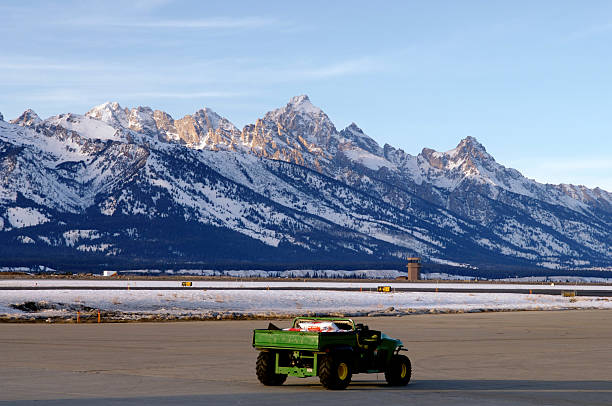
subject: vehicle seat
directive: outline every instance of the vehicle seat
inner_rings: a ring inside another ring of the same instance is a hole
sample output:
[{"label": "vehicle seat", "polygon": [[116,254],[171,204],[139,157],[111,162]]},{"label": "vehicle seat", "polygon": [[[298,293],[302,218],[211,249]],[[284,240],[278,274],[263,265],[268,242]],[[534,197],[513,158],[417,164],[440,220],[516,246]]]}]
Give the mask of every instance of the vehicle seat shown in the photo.
[{"label": "vehicle seat", "polygon": [[380,331],[372,330],[362,330],[357,333],[357,339],[359,346],[363,348],[368,350],[372,350],[376,348],[380,344],[381,340],[381,335]]}]

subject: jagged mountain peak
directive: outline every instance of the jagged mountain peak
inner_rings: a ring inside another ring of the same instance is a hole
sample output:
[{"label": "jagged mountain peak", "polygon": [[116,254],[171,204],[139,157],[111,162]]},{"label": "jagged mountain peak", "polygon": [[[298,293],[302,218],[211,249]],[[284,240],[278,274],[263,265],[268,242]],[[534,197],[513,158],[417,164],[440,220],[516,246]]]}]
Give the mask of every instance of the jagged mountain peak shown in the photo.
[{"label": "jagged mountain peak", "polygon": [[[459,167],[464,173],[484,175],[484,172],[491,172],[504,171],[506,168],[496,163],[494,157],[487,152],[485,147],[474,137],[468,136],[460,141],[456,148],[444,154],[449,160],[450,167]],[[517,174],[513,173],[514,178]]]},{"label": "jagged mountain peak", "polygon": [[169,113],[159,110],[154,110],[148,106],[139,106],[131,108],[123,108],[116,102],[107,102],[91,109],[85,116],[102,121],[121,131],[127,130],[157,138],[162,141],[181,143],[197,149],[234,149],[240,134],[239,130],[231,122],[208,107],[204,107],[191,114],[175,120]]},{"label": "jagged mountain peak", "polygon": [[35,125],[41,123],[42,121],[38,115],[31,109],[27,109],[17,118],[10,121],[10,123],[15,124],[26,127]]},{"label": "jagged mountain peak", "polygon": [[111,102],[112,101],[107,101],[99,105],[93,107],[88,113],[91,112],[108,110],[113,111],[124,110],[120,105],[119,103],[115,101]]},{"label": "jagged mountain peak", "polygon": [[353,134],[360,135],[365,135],[365,134],[361,128],[357,126],[357,124],[353,122],[351,124],[346,127],[343,131]]},{"label": "jagged mountain peak", "polygon": [[147,106],[138,106],[133,108],[132,107],[131,111],[145,112],[150,113],[148,112],[152,113],[153,111],[153,109],[151,107]]},{"label": "jagged mountain peak", "polygon": [[352,122],[344,129],[353,133],[357,133],[365,134],[363,130],[354,122]]},{"label": "jagged mountain peak", "polygon": [[305,115],[314,116],[323,116],[329,120],[326,114],[318,107],[312,104],[308,96],[306,95],[299,95],[301,96],[296,96],[290,99],[289,103],[286,105],[285,110],[300,113]]},{"label": "jagged mountain peak", "polygon": [[302,94],[304,95],[300,95],[292,97],[289,101],[287,105],[287,106],[291,106],[298,109],[303,108],[307,108],[316,107],[312,105],[312,104],[308,96],[309,95]]},{"label": "jagged mountain peak", "polygon": [[432,166],[439,169],[453,169],[459,167],[463,169],[474,169],[481,166],[490,167],[495,163],[495,159],[487,152],[485,147],[474,137],[468,136],[460,141],[458,145],[453,149],[443,152],[439,152],[429,148],[424,148],[419,156],[425,159]]},{"label": "jagged mountain peak", "polygon": [[461,140],[458,145],[472,145],[479,146],[483,148],[484,148],[482,144],[473,136],[467,136]]},{"label": "jagged mountain peak", "polygon": [[128,109],[122,108],[118,102],[106,102],[102,104],[94,107],[85,114],[85,116],[102,121],[116,128],[128,128],[128,120],[127,115]]},{"label": "jagged mountain peak", "polygon": [[138,106],[130,110],[128,117],[128,122],[129,128],[135,131],[140,132],[152,134],[156,133],[158,128],[156,122],[154,118],[154,114],[153,109],[147,106]]},{"label": "jagged mountain peak", "polygon": [[294,96],[291,98],[289,103],[295,103],[293,104],[300,103],[306,101],[310,102],[309,96],[305,94],[301,94],[303,95],[298,95]]},{"label": "jagged mountain peak", "polygon": [[186,115],[181,119],[175,121],[194,121],[205,131],[215,131],[220,130],[235,134],[239,134],[240,132],[236,126],[226,118],[222,116],[212,109],[208,107],[203,107],[196,111],[191,115]]},{"label": "jagged mountain peak", "polygon": [[257,120],[254,126],[246,126],[243,132],[242,139],[252,150],[266,152],[258,152],[265,156],[272,156],[276,159],[287,160],[302,164],[306,161],[311,162],[315,167],[319,166],[317,159],[304,158],[303,153],[312,154],[328,159],[337,152],[339,140],[338,132],[329,117],[318,107],[314,106],[306,94],[292,98],[284,107],[268,112],[263,119]]},{"label": "jagged mountain peak", "polygon": [[209,126],[214,129],[218,129],[218,125],[221,120],[228,120],[223,117],[213,110],[207,107],[203,107],[195,112],[192,116],[198,116],[210,121]]},{"label": "jagged mountain peak", "polygon": [[376,155],[382,156],[383,150],[377,142],[366,134],[353,122],[339,133],[343,141],[347,141],[352,144],[367,151]]},{"label": "jagged mountain peak", "polygon": [[207,107],[203,107],[190,115],[186,115],[180,119],[174,120],[166,113],[156,111],[154,115],[159,129],[165,133],[165,139],[179,141],[197,149],[205,149],[218,150],[235,149],[241,132],[229,120]]},{"label": "jagged mountain peak", "polygon": [[139,106],[131,108],[122,108],[118,102],[107,102],[94,107],[89,111],[84,116],[102,121],[118,129],[130,129],[137,132],[154,133],[158,130],[154,118],[154,112],[152,108],[147,106]]},{"label": "jagged mountain peak", "polygon": [[293,116],[298,115],[302,117],[306,116],[318,120],[331,122],[326,114],[318,107],[312,104],[308,96],[306,95],[293,96],[284,107],[277,109],[266,114],[265,119],[276,121],[287,115]]},{"label": "jagged mountain peak", "polygon": [[486,149],[474,136],[468,136],[461,140],[455,149],[446,152],[452,154],[459,154],[491,158],[492,160],[493,157],[487,153]]}]

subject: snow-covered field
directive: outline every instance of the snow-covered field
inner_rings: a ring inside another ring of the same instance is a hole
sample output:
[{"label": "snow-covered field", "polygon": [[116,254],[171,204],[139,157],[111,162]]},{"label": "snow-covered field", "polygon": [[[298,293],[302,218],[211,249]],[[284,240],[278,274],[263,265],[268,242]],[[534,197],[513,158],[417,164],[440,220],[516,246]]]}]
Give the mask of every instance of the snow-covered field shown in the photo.
[{"label": "snow-covered field", "polygon": [[[10,290],[0,291],[0,316],[4,319],[44,319],[48,318],[75,319],[77,310],[85,314],[96,314],[99,308],[105,319],[173,319],[186,317],[207,319],[245,317],[288,317],[307,314],[339,314],[350,316],[398,315],[419,313],[532,310],[594,309],[612,309],[612,299],[600,297],[572,297],[500,293],[472,293],[398,292],[394,293],[300,290],[210,290],[200,289],[178,290]],[[35,303],[39,308],[34,311],[23,311],[10,306],[27,302]]]}]

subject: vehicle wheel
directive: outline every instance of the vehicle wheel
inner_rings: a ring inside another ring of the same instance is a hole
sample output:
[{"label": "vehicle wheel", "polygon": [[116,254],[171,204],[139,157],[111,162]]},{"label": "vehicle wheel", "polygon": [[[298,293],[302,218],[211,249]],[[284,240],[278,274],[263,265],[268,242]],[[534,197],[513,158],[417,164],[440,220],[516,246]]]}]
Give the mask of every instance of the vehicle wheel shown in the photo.
[{"label": "vehicle wheel", "polygon": [[318,372],[321,384],[326,388],[334,390],[345,389],[349,384],[352,377],[351,364],[348,357],[337,354],[328,354],[322,356],[320,359],[319,368]]},{"label": "vehicle wheel", "polygon": [[412,369],[411,368],[411,363],[409,358],[403,355],[396,354],[391,357],[390,363],[385,373],[385,378],[389,385],[396,386],[403,386],[407,385],[411,378]]},{"label": "vehicle wheel", "polygon": [[259,381],[263,384],[267,386],[276,386],[281,385],[285,382],[287,375],[275,373],[275,353],[271,352],[267,352],[261,351],[257,358],[256,367],[256,374]]}]

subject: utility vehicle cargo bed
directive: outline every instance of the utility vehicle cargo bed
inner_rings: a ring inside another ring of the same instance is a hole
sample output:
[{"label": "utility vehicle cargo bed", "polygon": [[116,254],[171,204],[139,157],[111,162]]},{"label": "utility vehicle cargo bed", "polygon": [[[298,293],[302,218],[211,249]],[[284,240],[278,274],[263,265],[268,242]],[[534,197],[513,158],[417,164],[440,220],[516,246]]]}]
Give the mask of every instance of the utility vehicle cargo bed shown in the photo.
[{"label": "utility vehicle cargo bed", "polygon": [[342,345],[347,345],[349,346],[356,345],[356,335],[354,331],[348,332],[311,332],[261,329],[254,330],[253,341],[253,347],[260,349],[294,349],[299,350],[322,351],[327,348]]}]

